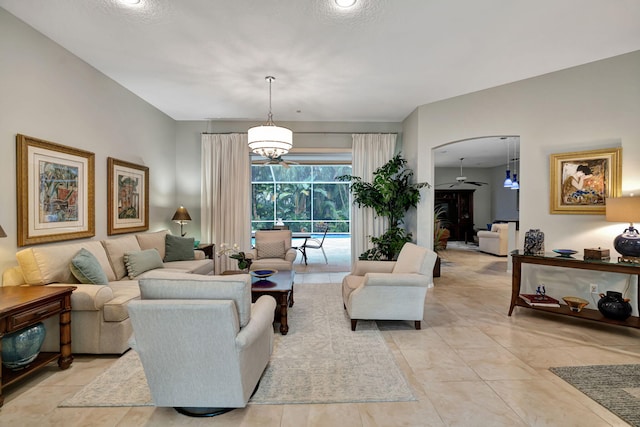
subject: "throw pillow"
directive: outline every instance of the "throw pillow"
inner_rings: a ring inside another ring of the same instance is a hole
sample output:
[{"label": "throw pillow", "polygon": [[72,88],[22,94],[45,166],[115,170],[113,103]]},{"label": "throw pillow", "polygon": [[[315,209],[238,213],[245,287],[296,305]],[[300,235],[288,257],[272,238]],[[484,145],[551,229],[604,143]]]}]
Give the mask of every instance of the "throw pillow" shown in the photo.
[{"label": "throw pillow", "polygon": [[258,259],[269,258],[285,258],[285,246],[284,241],[274,241],[272,242],[261,242],[256,244],[257,255]]},{"label": "throw pillow", "polygon": [[164,261],[167,262],[173,261],[194,260],[194,238],[185,238],[168,234],[165,237],[165,256]]},{"label": "throw pillow", "polygon": [[155,249],[147,249],[149,250],[125,252],[124,257],[124,262],[130,279],[133,279],[143,273],[150,270],[163,267],[163,263],[157,250]]},{"label": "throw pillow", "polygon": [[70,267],[71,272],[81,284],[99,284],[104,285],[108,284],[108,279],[101,266],[97,258],[90,252],[82,247],[78,252],[71,260]]}]

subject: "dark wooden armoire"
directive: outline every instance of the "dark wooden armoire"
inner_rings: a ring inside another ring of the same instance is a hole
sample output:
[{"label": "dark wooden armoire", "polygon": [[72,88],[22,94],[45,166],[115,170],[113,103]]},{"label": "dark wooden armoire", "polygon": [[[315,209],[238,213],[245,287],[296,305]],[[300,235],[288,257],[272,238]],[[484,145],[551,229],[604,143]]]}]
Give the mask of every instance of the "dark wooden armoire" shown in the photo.
[{"label": "dark wooden armoire", "polygon": [[473,241],[474,230],[473,215],[473,194],[475,190],[471,189],[447,190],[443,190],[435,189],[435,207],[443,206],[444,210],[444,217],[446,224],[446,228],[450,229],[450,235],[449,240],[456,241]]}]

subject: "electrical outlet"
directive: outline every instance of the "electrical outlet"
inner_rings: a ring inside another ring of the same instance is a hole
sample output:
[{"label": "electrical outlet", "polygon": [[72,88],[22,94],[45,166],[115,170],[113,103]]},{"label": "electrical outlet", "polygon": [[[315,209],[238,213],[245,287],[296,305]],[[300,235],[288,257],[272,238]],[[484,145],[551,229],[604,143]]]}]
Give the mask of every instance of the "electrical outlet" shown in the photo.
[{"label": "electrical outlet", "polygon": [[590,284],[590,292],[593,293],[598,293],[598,285],[596,284]]}]

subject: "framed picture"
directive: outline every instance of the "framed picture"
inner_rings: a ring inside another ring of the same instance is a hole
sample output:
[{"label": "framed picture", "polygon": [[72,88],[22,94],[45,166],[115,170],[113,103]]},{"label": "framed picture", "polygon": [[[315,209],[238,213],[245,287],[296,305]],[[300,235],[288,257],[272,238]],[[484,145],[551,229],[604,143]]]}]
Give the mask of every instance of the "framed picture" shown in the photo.
[{"label": "framed picture", "polygon": [[95,235],[94,176],[94,153],[73,148],[19,134],[16,139],[17,175],[17,246],[91,237]]},{"label": "framed picture", "polygon": [[148,194],[149,182],[149,171],[147,167],[108,157],[107,162],[108,198],[107,203],[108,235],[144,231],[148,230],[149,224],[148,214],[149,204]]},{"label": "framed picture", "polygon": [[550,155],[550,214],[605,214],[605,201],[607,197],[618,197],[621,193],[621,148],[606,149]]}]

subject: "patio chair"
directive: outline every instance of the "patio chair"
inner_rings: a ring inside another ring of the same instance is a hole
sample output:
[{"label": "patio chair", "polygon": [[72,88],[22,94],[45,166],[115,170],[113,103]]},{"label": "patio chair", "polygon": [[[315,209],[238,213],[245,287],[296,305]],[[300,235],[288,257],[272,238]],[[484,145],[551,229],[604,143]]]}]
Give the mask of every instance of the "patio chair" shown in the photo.
[{"label": "patio chair", "polygon": [[321,250],[325,260],[325,263],[328,264],[328,260],[326,254],[324,250],[323,245],[328,229],[328,225],[322,226],[317,226],[318,231],[322,231],[322,228],[324,228],[323,234],[321,239],[314,238],[310,238],[306,239],[303,245],[298,248],[302,253],[301,264],[303,260],[306,266],[308,261],[307,254],[307,249],[319,249]]}]

